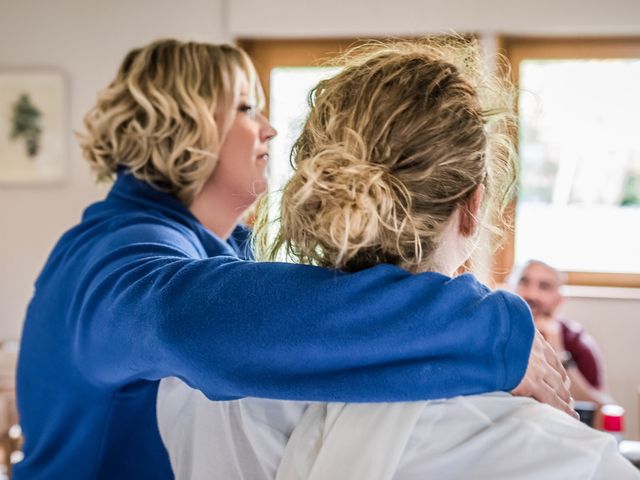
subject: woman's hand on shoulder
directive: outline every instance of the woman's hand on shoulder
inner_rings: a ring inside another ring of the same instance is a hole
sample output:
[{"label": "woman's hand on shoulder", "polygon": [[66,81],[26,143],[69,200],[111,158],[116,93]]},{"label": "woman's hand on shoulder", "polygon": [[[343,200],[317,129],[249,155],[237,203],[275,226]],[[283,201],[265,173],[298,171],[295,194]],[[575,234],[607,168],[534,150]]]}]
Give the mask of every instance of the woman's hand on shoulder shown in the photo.
[{"label": "woman's hand on shoulder", "polygon": [[569,391],[570,382],[566,372],[554,350],[537,329],[536,331],[526,372],[521,382],[511,393],[517,396],[528,396],[566,412],[570,415],[578,418],[578,414],[572,408],[573,401]]}]

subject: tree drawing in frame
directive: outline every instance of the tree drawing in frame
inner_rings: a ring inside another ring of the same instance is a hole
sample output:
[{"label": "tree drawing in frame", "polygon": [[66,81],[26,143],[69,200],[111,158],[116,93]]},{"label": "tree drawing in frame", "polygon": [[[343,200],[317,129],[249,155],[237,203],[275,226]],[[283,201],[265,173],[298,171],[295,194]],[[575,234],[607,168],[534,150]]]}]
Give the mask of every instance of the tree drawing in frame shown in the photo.
[{"label": "tree drawing in frame", "polygon": [[28,157],[33,160],[37,155],[40,148],[41,126],[41,121],[42,113],[32,102],[30,97],[27,93],[22,93],[14,105],[12,119],[11,123],[12,127],[10,135],[11,139],[16,140],[20,139],[24,141]]},{"label": "tree drawing in frame", "polygon": [[66,115],[66,83],[64,75],[55,69],[34,68],[0,69],[0,187],[15,185],[43,185],[62,182],[65,178],[67,166],[66,155],[67,140],[70,135]]}]

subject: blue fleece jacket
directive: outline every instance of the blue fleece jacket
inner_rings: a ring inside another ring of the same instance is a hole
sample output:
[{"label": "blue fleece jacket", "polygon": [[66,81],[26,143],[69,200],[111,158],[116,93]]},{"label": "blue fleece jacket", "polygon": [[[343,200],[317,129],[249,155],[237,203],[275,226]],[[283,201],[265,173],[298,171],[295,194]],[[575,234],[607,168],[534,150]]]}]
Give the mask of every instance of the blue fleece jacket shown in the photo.
[{"label": "blue fleece jacket", "polygon": [[534,332],[530,312],[523,300],[506,292],[491,292],[468,274],[453,279],[436,273],[414,275],[389,264],[352,274],[309,266],[240,260],[247,253],[241,228],[225,243],[204,228],[176,198],[154,189],[127,173],[121,173],[106,199],[87,208],[81,223],[61,237],[37,281],[24,326],[18,369],[18,404],[25,440],[25,459],[15,467],[16,479],[169,479],[173,474],[158,432],[155,404],[159,378],[176,375],[212,399],[230,399],[245,396],[307,400],[368,402],[427,399],[515,388],[524,373]]}]

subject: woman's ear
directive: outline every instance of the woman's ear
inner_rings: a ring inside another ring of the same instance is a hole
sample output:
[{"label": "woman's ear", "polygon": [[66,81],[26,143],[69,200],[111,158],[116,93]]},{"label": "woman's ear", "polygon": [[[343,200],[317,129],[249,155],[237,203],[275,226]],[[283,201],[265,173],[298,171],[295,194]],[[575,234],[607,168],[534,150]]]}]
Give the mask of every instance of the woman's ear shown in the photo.
[{"label": "woman's ear", "polygon": [[474,235],[478,227],[478,216],[485,190],[484,184],[480,184],[472,193],[468,200],[460,207],[460,218],[459,231],[462,236],[469,237]]}]

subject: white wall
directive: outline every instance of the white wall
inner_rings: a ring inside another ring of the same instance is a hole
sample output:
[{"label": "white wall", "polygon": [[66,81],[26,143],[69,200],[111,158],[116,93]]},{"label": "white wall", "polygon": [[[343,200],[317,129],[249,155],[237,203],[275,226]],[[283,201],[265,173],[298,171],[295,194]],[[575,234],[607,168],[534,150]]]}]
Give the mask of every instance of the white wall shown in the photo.
[{"label": "white wall", "polygon": [[599,298],[594,296],[588,297],[590,288],[573,287],[572,291],[585,290],[578,296],[569,296],[562,309],[566,317],[580,322],[595,339],[602,351],[605,362],[605,381],[614,399],[625,408],[625,428],[628,438],[640,439],[640,358],[640,292],[627,291],[629,298]]},{"label": "white wall", "polygon": [[71,127],[67,136],[68,154],[68,177],[63,185],[34,188],[0,186],[0,340],[19,337],[25,308],[32,291],[32,285],[52,246],[61,233],[78,221],[82,211],[88,203],[103,196],[106,190],[95,186],[71,132],[81,128],[83,115],[94,102],[96,92],[110,81],[126,51],[160,37],[174,36],[216,42],[228,40],[223,0],[137,0],[133,1],[117,0],[103,2],[82,0],[0,0],[0,67],[17,66],[54,66],[67,74],[69,89],[68,104]]},{"label": "white wall", "polygon": [[640,2],[632,0],[439,0],[271,0],[232,0],[230,4],[230,33],[236,37],[258,38],[263,37],[290,37],[415,35],[431,32],[444,32],[452,29],[461,32],[497,32],[524,34],[627,34],[631,35],[640,33]]}]

